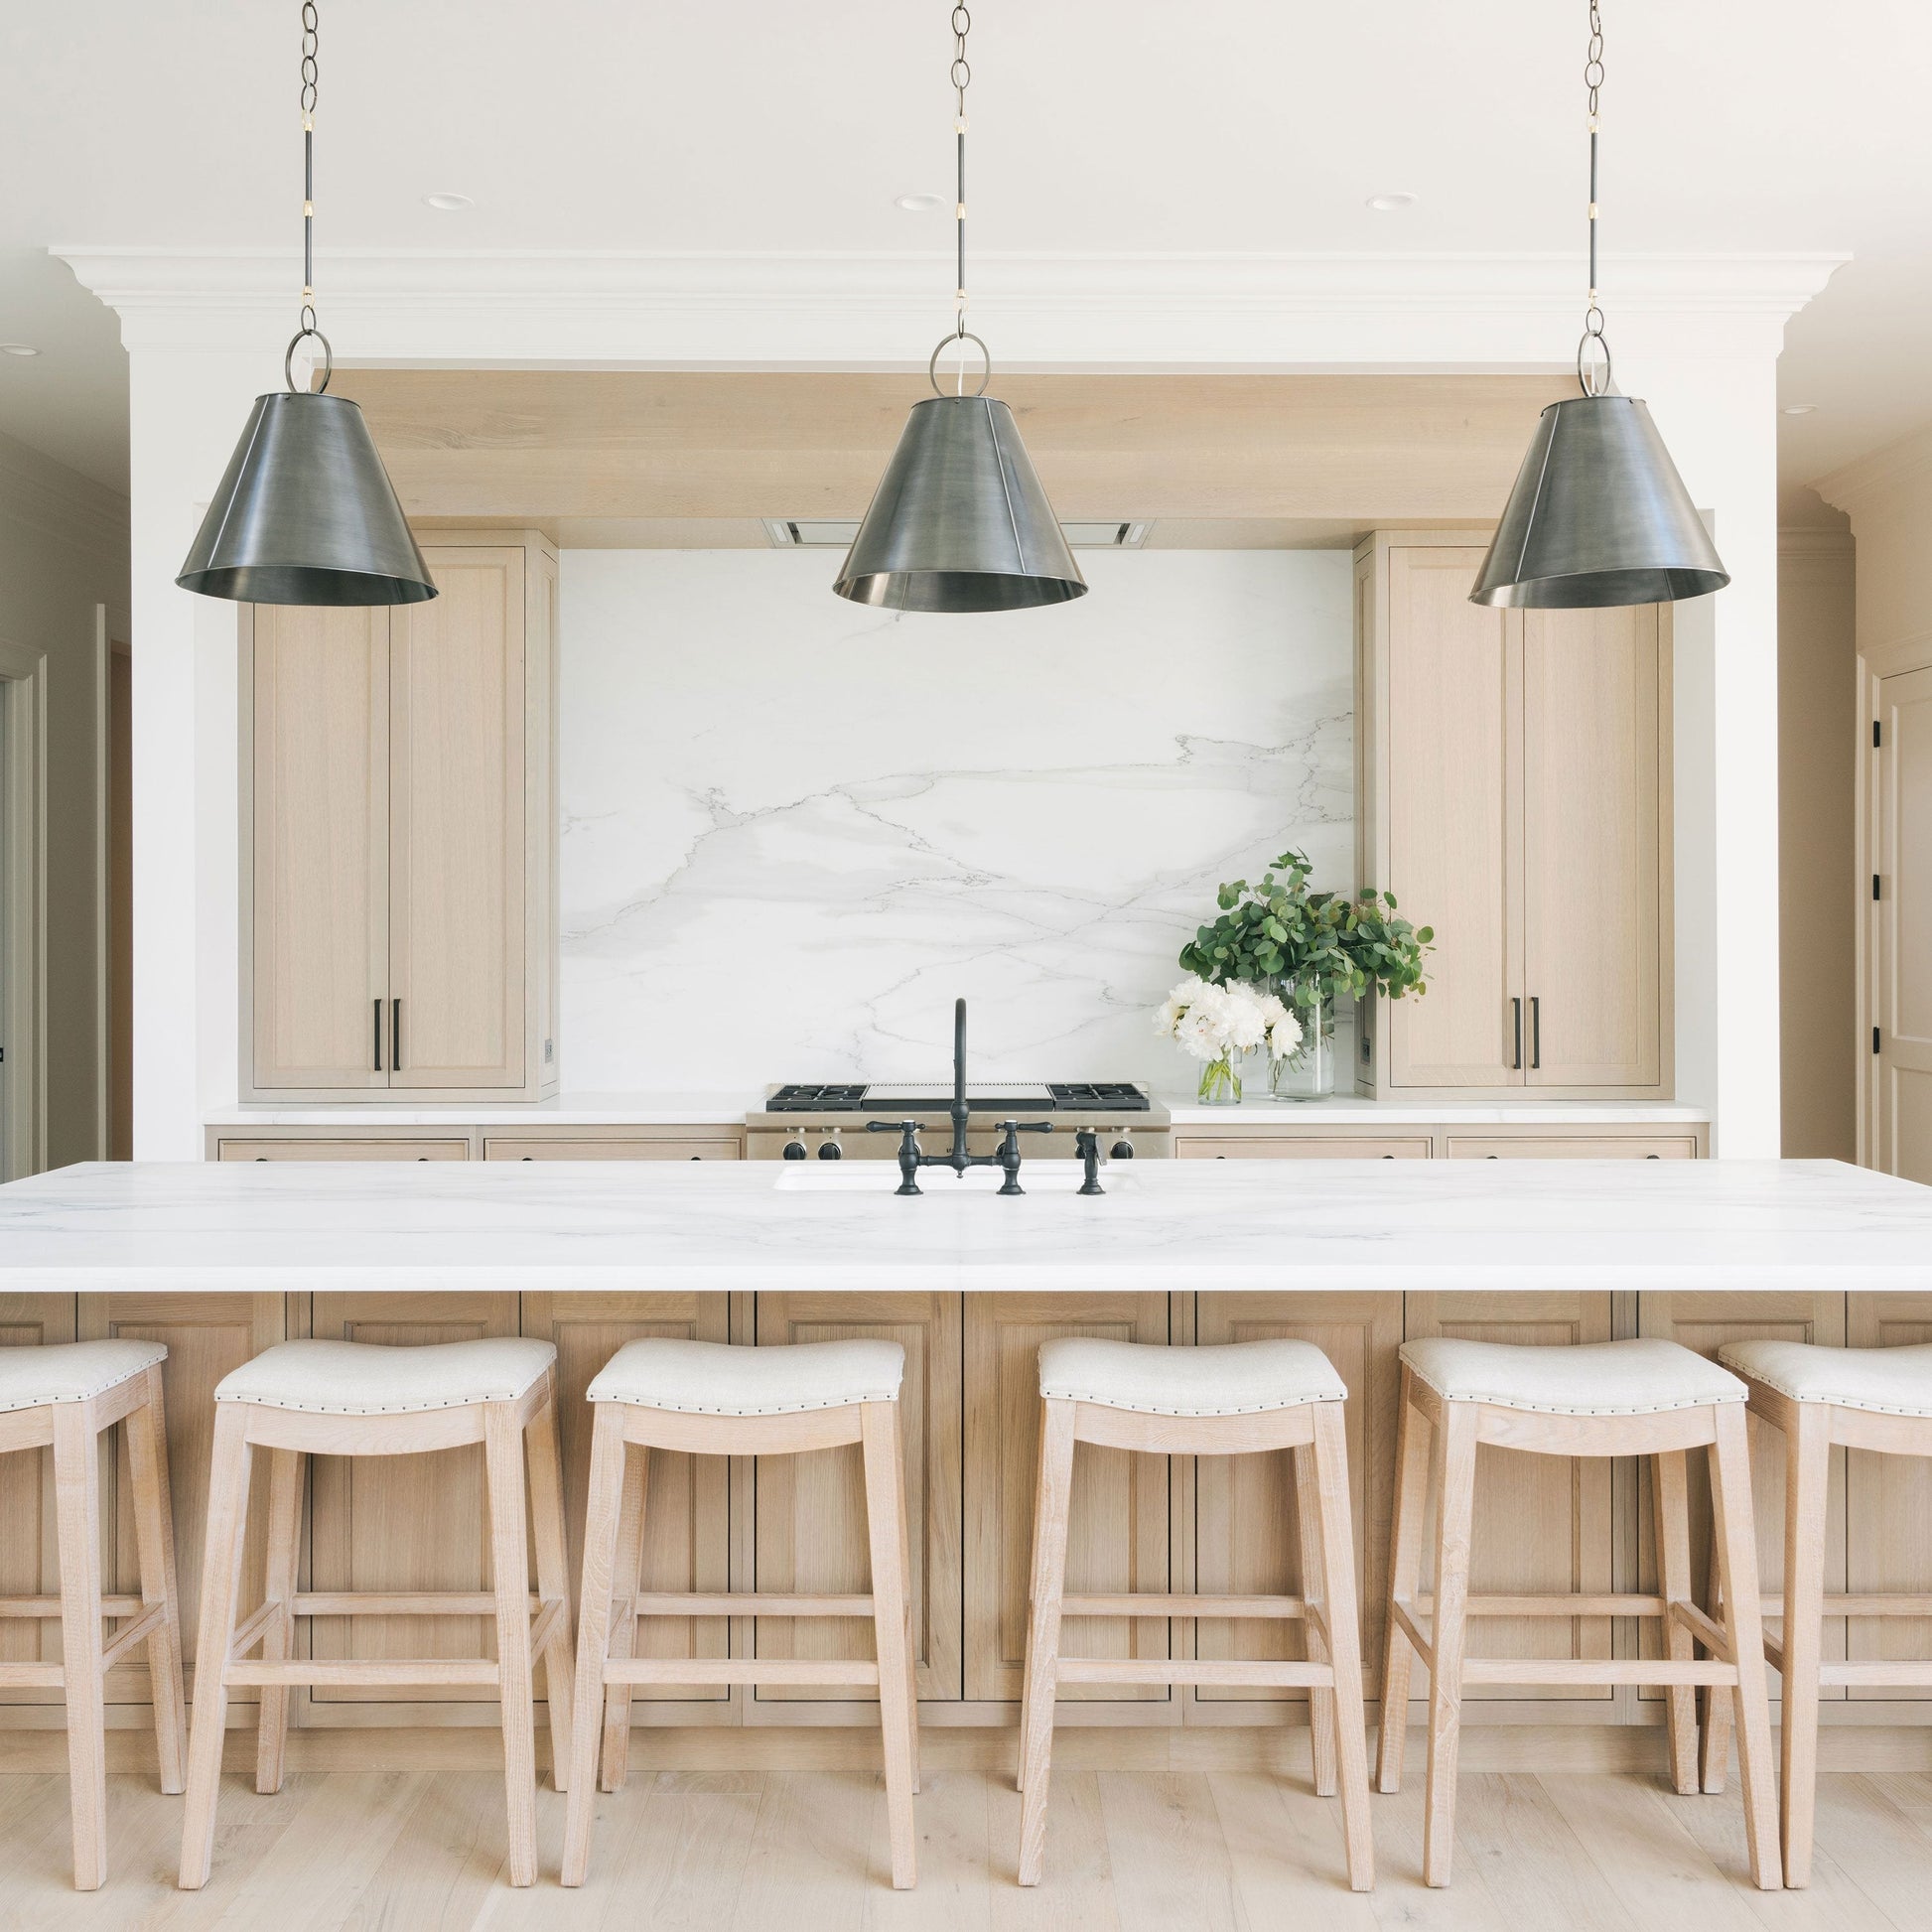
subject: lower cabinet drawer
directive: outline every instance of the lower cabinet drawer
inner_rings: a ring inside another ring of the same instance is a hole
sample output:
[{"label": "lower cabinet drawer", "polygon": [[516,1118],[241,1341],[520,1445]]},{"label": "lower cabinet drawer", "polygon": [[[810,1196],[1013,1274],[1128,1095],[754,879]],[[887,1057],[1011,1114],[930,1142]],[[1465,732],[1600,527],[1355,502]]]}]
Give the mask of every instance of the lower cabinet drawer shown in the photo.
[{"label": "lower cabinet drawer", "polygon": [[484,1159],[488,1161],[649,1161],[742,1160],[742,1146],[734,1136],[642,1139],[587,1139],[485,1138]]},{"label": "lower cabinet drawer", "polygon": [[1173,1146],[1175,1159],[1297,1160],[1302,1159],[1430,1159],[1432,1154],[1432,1140],[1426,1133],[1411,1137],[1321,1137],[1298,1136],[1250,1137],[1190,1136],[1177,1132]]},{"label": "lower cabinet drawer", "polygon": [[389,1139],[366,1139],[315,1140],[224,1139],[219,1142],[217,1159],[224,1162],[273,1161],[314,1162],[357,1161],[388,1162],[466,1161],[471,1157],[467,1140]]},{"label": "lower cabinet drawer", "polygon": [[1448,1146],[1450,1159],[1692,1160],[1698,1158],[1698,1143],[1694,1137],[1565,1136],[1526,1138],[1474,1137],[1450,1136]]}]

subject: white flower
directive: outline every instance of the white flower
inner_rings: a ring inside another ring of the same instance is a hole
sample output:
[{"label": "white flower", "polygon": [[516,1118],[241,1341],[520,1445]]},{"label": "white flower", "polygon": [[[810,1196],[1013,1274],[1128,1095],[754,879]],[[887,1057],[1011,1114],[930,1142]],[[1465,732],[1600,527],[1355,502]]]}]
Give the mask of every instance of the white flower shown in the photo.
[{"label": "white flower", "polygon": [[1271,1056],[1277,1059],[1289,1057],[1300,1047],[1304,1038],[1304,1028],[1294,1013],[1282,1006],[1279,1016],[1270,1023],[1268,1038]]}]

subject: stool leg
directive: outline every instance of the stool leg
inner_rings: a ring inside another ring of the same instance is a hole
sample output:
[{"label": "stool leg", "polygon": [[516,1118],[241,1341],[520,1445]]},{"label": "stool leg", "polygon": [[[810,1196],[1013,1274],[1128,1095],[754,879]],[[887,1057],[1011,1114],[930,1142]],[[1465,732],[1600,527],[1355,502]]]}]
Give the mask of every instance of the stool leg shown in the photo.
[{"label": "stool leg", "polygon": [[1787,1477],[1784,1541],[1784,1590],[1781,1750],[1781,1816],[1784,1883],[1800,1889],[1809,1884],[1815,1813],[1824,1578],[1824,1533],[1828,1506],[1831,1411],[1826,1404],[1798,1403],[1786,1446]]},{"label": "stool leg", "polygon": [[897,1402],[864,1402],[860,1408],[880,1706],[894,1887],[904,1890],[916,1884],[916,1833],[912,1805],[914,1743],[908,1621],[904,1596],[903,1504]]},{"label": "stool leg", "polygon": [[161,1368],[158,1364],[146,1371],[146,1401],[126,1419],[139,1566],[144,1606],[162,1605],[164,1615],[147,1642],[161,1790],[176,1795],[184,1789],[186,1770],[186,1721],[179,1597],[174,1544]]},{"label": "stool leg", "polygon": [[910,1760],[910,1789],[915,1796],[921,1790],[918,1695],[916,1677],[917,1648],[914,1634],[912,1579],[912,1547],[909,1535],[907,1486],[903,1474],[902,1440],[895,1415],[895,1440],[899,1457],[898,1465],[900,1592],[904,1615],[907,1724]]},{"label": "stool leg", "polygon": [[[650,1450],[645,1445],[630,1445],[627,1460],[621,1454],[621,1507],[614,1578],[615,1594],[608,1655],[622,1660],[632,1656],[638,1629],[633,1603],[639,1587],[644,1519],[648,1497]],[[604,1689],[602,1713],[601,1789],[611,1793],[621,1789],[627,1777],[632,1689],[626,1684],[612,1684]]]},{"label": "stool leg", "polygon": [[1372,1889],[1374,1880],[1359,1634],[1359,1609],[1355,1583],[1343,1405],[1337,1401],[1314,1404],[1315,1435],[1311,1458],[1319,1519],[1323,1608],[1328,1627],[1328,1651],[1335,1683],[1331,1697],[1350,1884],[1357,1892]]},{"label": "stool leg", "polygon": [[554,1789],[565,1791],[573,1758],[571,1728],[573,1706],[573,1626],[553,1371],[547,1379],[548,1397],[525,1431],[539,1599],[544,1605],[561,1600],[565,1611],[551,1632],[544,1650],[547,1711],[552,1745]]},{"label": "stool leg", "polygon": [[[1711,1686],[1704,1689],[1704,1725],[1701,1743],[1701,1790],[1708,1795],[1722,1794],[1726,1783],[1731,1742],[1731,1697],[1726,1687]],[[1716,1621],[1723,1622],[1720,1549],[1714,1533],[1708,1570],[1707,1611]]]},{"label": "stool leg", "polygon": [[561,1880],[565,1886],[581,1886],[586,1876],[597,1793],[597,1753],[606,1662],[611,1654],[613,1596],[622,1580],[616,1570],[626,1483],[622,1405],[601,1401],[595,1407],[580,1601],[580,1632],[575,1678],[575,1707]]},{"label": "stool leg", "polygon": [[61,1591],[64,1674],[69,1768],[74,1887],[85,1892],[101,1887],[106,1877],[103,1638],[97,1438],[93,1404],[86,1402],[53,1406],[53,1448]]},{"label": "stool leg", "polygon": [[1023,1805],[1018,1880],[1024,1886],[1037,1885],[1042,1873],[1046,1808],[1055,1700],[1074,1447],[1075,1403],[1063,1400],[1043,1400],[1035,1523],[1035,1591],[1030,1620],[1028,1700],[1022,1711],[1021,1750]]},{"label": "stool leg", "polygon": [[[1696,1646],[1691,1630],[1672,1612],[1675,1605],[1692,1599],[1687,1453],[1680,1449],[1653,1457],[1655,1485],[1655,1526],[1660,1586],[1665,1604],[1663,1627],[1665,1655],[1675,1662],[1692,1662]],[[1666,1687],[1668,1749],[1673,1788],[1680,1795],[1695,1795],[1700,1789],[1696,1686],[1681,1685]]]},{"label": "stool leg", "polygon": [[[1327,1610],[1325,1557],[1317,1492],[1319,1478],[1313,1446],[1302,1446],[1291,1451],[1304,1599],[1319,1612]],[[1332,1797],[1337,1791],[1336,1701],[1334,1690],[1316,1687],[1310,1690],[1310,1722],[1313,1783],[1317,1796]],[[1331,1661],[1317,1618],[1309,1617],[1303,1626],[1310,1661],[1324,1664]]]},{"label": "stool leg", "polygon": [[[280,1606],[264,1629],[261,1653],[264,1662],[285,1662],[293,1652],[294,1620],[291,1603],[297,1589],[305,1453],[278,1449],[269,1451],[269,1501],[265,1589],[265,1600]],[[260,1692],[256,1779],[257,1793],[270,1795],[280,1790],[284,1773],[290,1693],[288,1686],[263,1686]]]},{"label": "stool leg", "polygon": [[1724,1606],[1724,1626],[1735,1659],[1736,1679],[1733,1696],[1741,1789],[1751,1875],[1759,1889],[1778,1889],[1781,1882],[1767,1694],[1744,1405],[1727,1402],[1715,1407],[1716,1441],[1711,1450],[1712,1485]]},{"label": "stool leg", "polygon": [[485,1403],[484,1442],[491,1538],[492,1577],[508,1821],[508,1875],[512,1886],[529,1886],[536,1878],[534,1717],[531,1675],[529,1587],[522,1433],[513,1403]]},{"label": "stool leg", "polygon": [[234,1627],[245,1539],[251,1450],[247,1438],[248,1406],[233,1402],[216,1404],[207,1524],[197,1663],[179,1883],[184,1889],[199,1889],[207,1880],[210,1866],[227,1701],[225,1666]]},{"label": "stool leg", "polygon": [[[1420,1578],[1423,1524],[1430,1467],[1425,1435],[1432,1425],[1412,1401],[1413,1375],[1406,1365],[1402,1368],[1398,1410],[1398,1437],[1388,1582],[1391,1602],[1413,1603]],[[1386,1618],[1377,1755],[1377,1786],[1385,1795],[1400,1792],[1403,1771],[1414,1649],[1392,1613]]]},{"label": "stool leg", "polygon": [[[1041,1494],[1042,1458],[1045,1438],[1043,1427],[1035,1436],[1035,1513],[1031,1546],[1027,1607],[1029,1629],[1042,1589],[1042,1581],[1039,1569],[1041,1543],[1038,1533],[1038,1505]],[[1033,1646],[1029,1642],[1023,1662],[1023,1687],[1020,1737],[1025,1740],[1032,1707],[1035,1660]],[[1026,1786],[1026,1754],[1023,1745],[1016,1745],[1015,1790],[1024,1794]]]},{"label": "stool leg", "polygon": [[1425,1884],[1437,1887],[1449,1883],[1453,1847],[1454,1807],[1476,1450],[1476,1410],[1473,1404],[1446,1402],[1435,1443],[1438,1506],[1435,1560],[1424,1869]]}]

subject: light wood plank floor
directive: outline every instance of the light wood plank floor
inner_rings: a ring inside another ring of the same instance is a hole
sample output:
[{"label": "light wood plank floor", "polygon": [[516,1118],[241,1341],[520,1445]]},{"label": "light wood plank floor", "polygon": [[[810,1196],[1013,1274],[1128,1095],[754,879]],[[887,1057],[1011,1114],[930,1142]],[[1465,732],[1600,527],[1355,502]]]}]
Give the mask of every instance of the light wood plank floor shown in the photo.
[{"label": "light wood plank floor", "polygon": [[110,1778],[110,1884],[91,1896],[69,1889],[67,1780],[42,1774],[0,1775],[0,1926],[7,1932],[542,1932],[648,1927],[654,1932],[1252,1932],[1310,1924],[1339,1932],[1646,1932],[1694,1925],[1698,1932],[1919,1932],[1932,1922],[1932,1774],[1828,1774],[1821,1778],[1815,1883],[1807,1893],[1759,1894],[1746,1881],[1736,1796],[1677,1798],[1650,1774],[1468,1774],[1462,1779],[1455,1886],[1434,1894],[1420,1886],[1420,1789],[1375,1801],[1380,1885],[1369,1897],[1345,1890],[1338,1812],[1298,1780],[1246,1773],[1068,1770],[1055,1774],[1045,1884],[1024,1893],[1011,1881],[1020,1805],[1004,1774],[968,1769],[931,1770],[919,1804],[920,1888],[892,1892],[883,1791],[872,1774],[819,1771],[645,1772],[601,1804],[591,1882],[575,1893],[556,1884],[563,1800],[540,1794],[541,1882],[519,1893],[503,1883],[504,1829],[499,1778],[477,1771],[296,1772],[272,1799],[232,1775],[224,1783],[212,1880],[200,1895],[173,1889],[181,1804],[132,1774]]}]

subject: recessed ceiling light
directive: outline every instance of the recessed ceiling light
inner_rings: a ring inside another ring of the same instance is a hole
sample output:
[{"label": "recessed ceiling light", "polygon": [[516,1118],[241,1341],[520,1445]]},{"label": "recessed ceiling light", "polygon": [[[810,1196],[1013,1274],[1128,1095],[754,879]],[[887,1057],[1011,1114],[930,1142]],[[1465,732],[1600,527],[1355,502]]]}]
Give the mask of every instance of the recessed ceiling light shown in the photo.
[{"label": "recessed ceiling light", "polygon": [[933,211],[947,205],[944,197],[934,194],[908,194],[896,198],[896,206],[902,210],[914,212]]},{"label": "recessed ceiling light", "polygon": [[17,357],[31,357],[39,355],[41,351],[36,346],[22,343],[10,342],[0,344],[0,353]]},{"label": "recessed ceiling light", "polygon": [[468,208],[475,205],[472,198],[462,194],[451,192],[434,192],[423,196],[424,205],[439,211],[455,211]]},{"label": "recessed ceiling light", "polygon": [[1408,208],[1417,203],[1419,196],[1410,192],[1391,192],[1374,195],[1367,199],[1365,206],[1373,210],[1382,212],[1395,211]]},{"label": "recessed ceiling light", "polygon": [[1818,406],[1811,403],[1802,403],[1782,406],[1781,413],[1788,416],[1800,416],[1809,414],[1814,412]]}]

